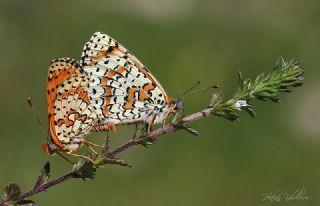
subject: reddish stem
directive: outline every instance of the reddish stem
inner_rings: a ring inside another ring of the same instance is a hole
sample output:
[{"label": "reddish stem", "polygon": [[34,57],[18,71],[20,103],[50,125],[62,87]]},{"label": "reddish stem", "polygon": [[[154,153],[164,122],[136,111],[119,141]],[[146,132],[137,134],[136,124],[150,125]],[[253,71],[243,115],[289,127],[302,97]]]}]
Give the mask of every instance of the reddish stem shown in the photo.
[{"label": "reddish stem", "polygon": [[[24,193],[20,194],[20,195],[17,200],[23,200],[28,198],[38,193],[45,191],[50,188],[65,181],[73,178],[76,172],[72,171],[71,171],[62,176],[55,179],[51,180],[28,191]],[[189,123],[198,120],[207,116],[208,116],[214,112],[214,108],[208,108],[196,113],[187,116],[182,119],[182,122],[187,123]],[[139,144],[138,140],[132,139],[127,142],[119,146],[112,151],[108,153],[107,152],[107,157],[111,159],[114,159],[116,155],[122,152],[135,145]],[[177,129],[174,125],[175,124],[169,124],[162,128],[159,128],[151,132],[148,136],[149,138],[156,139],[161,135],[173,132]],[[6,202],[2,202],[1,201],[0,206],[5,206]]]}]

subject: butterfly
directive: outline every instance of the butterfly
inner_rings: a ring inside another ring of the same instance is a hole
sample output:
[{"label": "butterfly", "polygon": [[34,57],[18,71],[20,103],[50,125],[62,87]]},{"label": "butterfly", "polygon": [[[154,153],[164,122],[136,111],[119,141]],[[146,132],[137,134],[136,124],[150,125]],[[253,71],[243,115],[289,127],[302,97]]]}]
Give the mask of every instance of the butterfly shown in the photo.
[{"label": "butterfly", "polygon": [[70,58],[60,58],[51,62],[48,72],[47,89],[47,105],[49,121],[50,135],[50,140],[43,147],[44,151],[49,154],[61,151],[74,156],[86,157],[73,153],[83,144],[99,146],[86,140],[82,138],[92,130],[98,131],[115,130],[115,125],[122,124],[130,124],[143,123],[147,124],[149,133],[152,124],[164,122],[170,113],[174,113],[177,106],[175,101],[169,97],[161,85],[143,64],[125,48],[115,40],[109,36],[101,32],[96,32],[85,45],[82,54],[80,63]]},{"label": "butterfly", "polygon": [[70,58],[59,58],[51,62],[48,72],[47,85],[47,92],[46,96],[47,102],[47,107],[49,122],[49,128],[50,138],[48,142],[42,145],[45,152],[50,155],[60,151],[74,156],[85,157],[74,153],[83,143],[90,145],[95,145],[92,143],[88,142],[84,139],[82,137],[87,134],[98,120],[98,117],[89,101],[89,99],[86,91],[90,80],[77,61]]},{"label": "butterfly", "polygon": [[160,123],[164,121],[170,113],[175,113],[176,101],[169,97],[163,87],[142,63],[129,51],[114,39],[107,35],[101,32],[96,32],[85,45],[81,57],[80,64],[89,77],[90,81],[88,87],[88,92],[89,100],[99,118],[99,125],[106,125],[129,124],[143,122],[147,124],[149,132],[153,123]]}]

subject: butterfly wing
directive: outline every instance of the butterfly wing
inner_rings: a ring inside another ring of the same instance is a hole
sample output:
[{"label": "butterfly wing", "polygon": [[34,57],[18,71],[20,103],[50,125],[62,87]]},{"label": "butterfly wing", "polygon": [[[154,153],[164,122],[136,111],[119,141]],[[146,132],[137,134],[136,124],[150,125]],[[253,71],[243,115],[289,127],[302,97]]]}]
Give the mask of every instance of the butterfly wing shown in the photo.
[{"label": "butterfly wing", "polygon": [[111,37],[101,32],[96,32],[86,44],[85,44],[81,59],[81,64],[90,77],[91,81],[88,88],[88,93],[90,100],[98,115],[100,120],[117,124],[122,123],[128,123],[140,121],[148,121],[149,117],[154,113],[161,112],[172,102],[161,85],[139,60],[134,56],[125,48]]},{"label": "butterfly wing", "polygon": [[68,58],[60,58],[52,62],[49,68],[47,86],[47,106],[49,118],[50,132],[52,140],[59,149],[63,148],[71,151],[77,149],[80,144],[80,137],[89,132],[91,127],[97,122],[97,116],[89,102],[88,96],[86,90],[90,80],[76,61]]}]

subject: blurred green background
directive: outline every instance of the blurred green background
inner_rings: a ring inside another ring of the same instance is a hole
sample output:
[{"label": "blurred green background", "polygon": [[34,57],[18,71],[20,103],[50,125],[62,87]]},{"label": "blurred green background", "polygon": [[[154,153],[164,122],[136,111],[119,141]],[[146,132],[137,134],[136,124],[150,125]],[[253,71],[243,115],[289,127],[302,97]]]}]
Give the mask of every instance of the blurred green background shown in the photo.
[{"label": "blurred green background", "polygon": [[[45,140],[26,104],[26,98],[30,96],[41,118],[47,124],[45,86],[48,64],[54,58],[66,56],[79,59],[83,45],[95,31],[102,31],[112,36],[134,53],[151,71],[173,97],[177,97],[198,80],[204,85],[219,84],[227,98],[236,90],[238,69],[252,77],[271,70],[276,59],[281,56],[286,59],[297,58],[306,69],[305,86],[294,90],[292,94],[282,96],[282,104],[255,102],[259,118],[255,120],[242,113],[240,122],[232,123],[220,118],[207,118],[192,125],[202,133],[201,138],[180,132],[164,136],[151,148],[135,147],[120,155],[135,167],[131,169],[114,166],[109,166],[100,170],[93,181],[72,180],[31,198],[41,205],[154,205],[294,205],[319,205],[320,181],[320,128],[319,124],[320,80],[319,59],[320,39],[320,0],[301,1],[297,0],[258,1],[254,0],[234,1],[178,0],[119,0],[115,1],[95,0],[90,1],[34,0],[0,0],[0,93],[1,97],[0,118],[1,137],[0,176],[0,187],[9,182],[19,183],[23,192],[33,186],[41,168],[46,161],[50,160],[52,167],[52,176],[57,177],[70,169],[70,165],[57,156],[49,157],[44,154],[40,146]],[[307,201],[299,200],[278,203],[261,200],[262,194],[279,191],[291,193],[303,187],[307,188],[307,196],[313,199]],[[210,93],[203,93],[190,97],[186,103],[187,113],[195,112],[207,105]],[[133,127],[124,126],[112,137],[113,147],[123,142],[133,134]],[[90,135],[89,139],[97,143],[102,142],[104,133]]]}]

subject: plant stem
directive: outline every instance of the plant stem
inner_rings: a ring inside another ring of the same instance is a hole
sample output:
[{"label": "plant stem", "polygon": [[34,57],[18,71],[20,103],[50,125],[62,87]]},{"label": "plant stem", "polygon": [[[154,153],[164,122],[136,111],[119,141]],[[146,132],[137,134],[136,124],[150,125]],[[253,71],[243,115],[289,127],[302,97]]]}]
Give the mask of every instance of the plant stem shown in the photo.
[{"label": "plant stem", "polygon": [[[200,119],[210,115],[214,112],[214,109],[212,108],[206,108],[201,111],[187,116],[182,119],[182,122],[187,123],[189,123]],[[151,132],[147,137],[155,140],[156,139],[160,136],[164,134],[170,133],[175,131],[176,130],[177,130],[174,124],[171,123],[161,128],[159,128]],[[108,153],[107,152],[107,157],[111,159],[114,159],[117,154],[122,152],[135,145],[139,144],[138,140],[132,139],[127,142],[114,149],[114,150]]]},{"label": "plant stem", "polygon": [[[17,201],[24,200],[36,194],[41,192],[46,191],[46,189],[50,188],[56,185],[66,181],[72,178],[73,178],[75,173],[72,171],[70,172],[69,172],[60,177],[57,178],[49,181],[30,190],[19,195],[19,196],[17,199]],[[6,205],[6,203],[1,201],[0,206],[2,206]]]},{"label": "plant stem", "polygon": [[127,142],[114,149],[112,152],[107,153],[107,157],[110,159],[114,159],[117,154],[120,153],[125,150],[132,146],[136,145],[139,143],[134,139],[132,139]]},{"label": "plant stem", "polygon": [[[20,194],[17,200],[23,200],[28,198],[36,194],[47,190],[48,189],[73,178],[75,174],[75,171],[71,171],[55,179],[51,180],[24,193]],[[108,153],[107,152],[107,157],[111,159],[114,159],[116,155],[126,150],[131,147],[139,144],[139,142],[134,139],[130,139],[130,140],[114,149],[114,150]],[[196,113],[187,116],[182,119],[183,122],[188,123],[198,120],[213,113],[214,109],[212,108],[208,108]],[[162,128],[159,128],[151,132],[148,136],[149,138],[156,139],[161,135],[173,132],[176,130],[175,125],[171,123]],[[1,201],[0,206],[4,206],[6,202],[2,202]]]},{"label": "plant stem", "polygon": [[[231,99],[224,101],[220,94],[221,93],[214,93],[208,107],[200,111],[184,117],[177,124],[174,117],[172,122],[163,127],[157,129],[142,138],[150,140],[155,140],[163,134],[171,133],[182,128],[183,129],[188,129],[194,136],[199,134],[185,125],[208,116],[214,115],[223,117],[229,120],[234,121],[240,119],[236,112],[243,110],[249,113],[253,117],[255,117],[255,112],[252,107],[252,105],[247,103],[249,101],[253,99],[267,100],[268,99],[274,102],[279,102],[278,94],[285,92],[291,92],[290,88],[304,85],[303,84],[303,76],[304,70],[300,68],[300,66],[298,62],[294,60],[286,63],[282,58],[277,63],[275,69],[267,75],[263,74],[259,75],[255,80],[245,79],[240,72],[239,75],[240,85],[237,92]],[[61,183],[78,176],[79,178],[79,174],[74,168],[73,170],[55,179],[49,181],[45,181],[41,184],[24,193],[21,193],[15,200],[19,201],[24,200],[38,193],[45,191],[50,188]],[[144,140],[138,138],[136,139],[131,139],[106,154],[108,160],[115,160],[118,154],[136,145],[143,144],[144,146]],[[96,170],[95,167],[89,168],[92,176],[92,178]],[[7,202],[0,202],[0,206],[5,206],[11,204]],[[44,179],[48,178],[48,173],[47,175]],[[19,194],[21,189],[18,188]],[[121,164],[126,166],[128,164]],[[50,172],[43,172],[44,174]],[[87,177],[80,177],[84,179]]]}]

